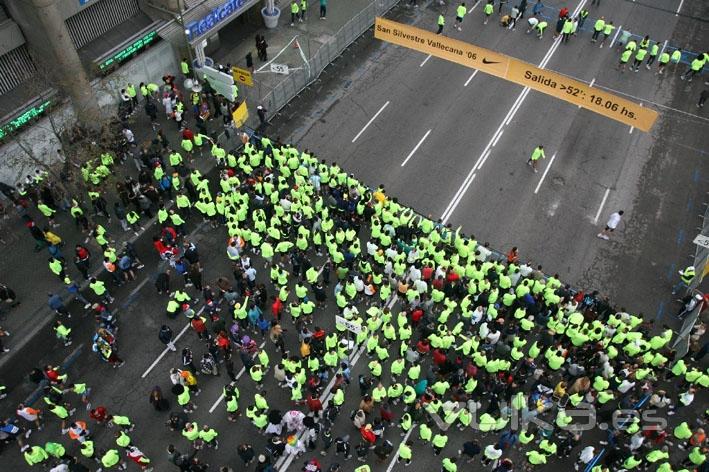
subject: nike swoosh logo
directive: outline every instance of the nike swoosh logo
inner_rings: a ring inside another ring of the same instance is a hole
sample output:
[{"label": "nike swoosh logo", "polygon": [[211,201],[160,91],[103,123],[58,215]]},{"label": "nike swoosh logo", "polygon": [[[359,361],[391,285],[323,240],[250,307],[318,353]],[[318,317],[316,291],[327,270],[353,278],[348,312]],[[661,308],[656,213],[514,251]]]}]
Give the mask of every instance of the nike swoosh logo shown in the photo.
[{"label": "nike swoosh logo", "polygon": [[485,58],[483,58],[482,61],[483,64],[492,64],[501,63],[498,61],[492,61],[488,60]]}]

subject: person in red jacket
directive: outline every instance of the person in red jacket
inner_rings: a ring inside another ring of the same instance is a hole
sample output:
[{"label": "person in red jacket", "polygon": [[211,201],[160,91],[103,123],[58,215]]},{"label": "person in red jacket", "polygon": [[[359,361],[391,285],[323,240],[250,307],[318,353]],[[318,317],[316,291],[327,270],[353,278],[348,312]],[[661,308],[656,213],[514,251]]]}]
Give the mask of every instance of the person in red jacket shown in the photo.
[{"label": "person in red jacket", "polygon": [[428,339],[421,339],[417,344],[417,350],[421,355],[425,355],[429,353],[430,351],[430,344]]},{"label": "person in red jacket", "polygon": [[432,358],[435,365],[440,366],[446,363],[447,359],[445,352],[439,349],[434,349],[432,354]]},{"label": "person in red jacket", "polygon": [[280,317],[283,309],[283,304],[280,299],[277,295],[274,295],[274,300],[271,306],[272,315],[276,320],[280,321]]},{"label": "person in red jacket", "polygon": [[[204,318],[200,317],[193,317],[190,322],[191,326],[197,334],[200,339],[204,340],[208,340],[209,336],[206,325],[204,322]],[[185,309],[183,304],[183,310]]]},{"label": "person in red jacket", "polygon": [[418,307],[412,311],[411,316],[412,325],[415,329],[417,327],[424,314],[424,310],[419,307]]},{"label": "person in red jacket", "polygon": [[372,429],[372,424],[366,424],[360,428],[360,433],[363,441],[370,445],[374,445],[377,438]]},{"label": "person in red jacket", "polygon": [[323,406],[321,401],[318,397],[316,393],[311,393],[306,400],[306,403],[308,407],[310,412],[317,418],[319,418],[322,410],[323,410]]},{"label": "person in red jacket", "polygon": [[98,406],[97,408],[91,409],[89,413],[89,417],[98,423],[101,424],[105,423],[108,417],[107,409],[103,406]]},{"label": "person in red jacket", "polygon": [[182,132],[182,137],[184,140],[188,140],[192,141],[194,139],[194,135],[192,131],[188,128],[185,128]]},{"label": "person in red jacket", "polygon": [[422,270],[422,279],[425,281],[431,280],[432,277],[434,272],[433,266],[429,262]]}]

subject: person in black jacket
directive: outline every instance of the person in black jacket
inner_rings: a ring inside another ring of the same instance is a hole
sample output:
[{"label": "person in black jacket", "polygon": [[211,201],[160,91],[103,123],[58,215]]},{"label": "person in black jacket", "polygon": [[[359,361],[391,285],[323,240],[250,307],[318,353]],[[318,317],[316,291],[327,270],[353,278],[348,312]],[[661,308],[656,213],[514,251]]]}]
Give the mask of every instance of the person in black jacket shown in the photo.
[{"label": "person in black jacket", "polygon": [[169,326],[163,324],[160,329],[158,335],[159,338],[162,343],[165,344],[168,349],[174,352],[176,348],[172,340],[173,338],[173,332]]}]

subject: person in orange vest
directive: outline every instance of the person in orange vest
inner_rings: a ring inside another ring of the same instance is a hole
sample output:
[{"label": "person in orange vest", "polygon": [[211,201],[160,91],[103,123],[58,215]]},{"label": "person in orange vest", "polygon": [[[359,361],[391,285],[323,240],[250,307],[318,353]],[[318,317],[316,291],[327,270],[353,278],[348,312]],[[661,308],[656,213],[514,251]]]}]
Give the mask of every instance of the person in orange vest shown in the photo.
[{"label": "person in orange vest", "polygon": [[87,427],[86,422],[77,420],[71,424],[68,430],[68,435],[72,440],[76,440],[80,443],[82,443],[86,440],[90,433]]},{"label": "person in orange vest", "polygon": [[40,420],[41,414],[41,410],[32,408],[20,403],[17,408],[16,412],[17,416],[21,417],[28,422],[33,422],[36,426],[38,430],[42,430],[42,424]]},{"label": "person in orange vest", "polygon": [[516,246],[511,248],[511,250],[507,253],[506,258],[507,256],[507,262],[511,264],[513,263],[515,264],[519,262],[519,253],[517,248]]}]

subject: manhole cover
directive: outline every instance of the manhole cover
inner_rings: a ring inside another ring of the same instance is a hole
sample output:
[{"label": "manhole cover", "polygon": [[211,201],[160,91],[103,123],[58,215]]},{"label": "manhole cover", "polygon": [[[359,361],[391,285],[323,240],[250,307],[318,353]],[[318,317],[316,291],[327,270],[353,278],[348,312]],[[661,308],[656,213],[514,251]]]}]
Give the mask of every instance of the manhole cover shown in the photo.
[{"label": "manhole cover", "polygon": [[565,185],[565,182],[563,178],[558,176],[554,177],[553,177],[552,181],[554,185],[561,186]]}]

